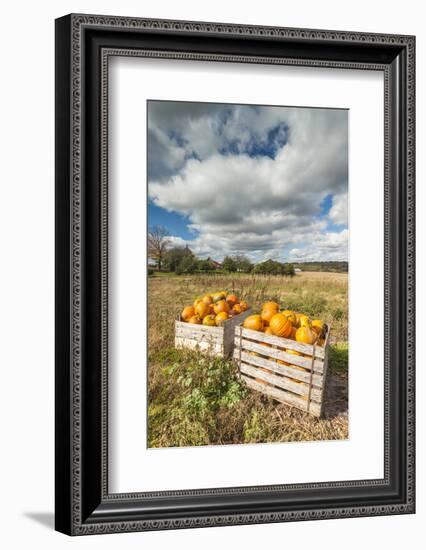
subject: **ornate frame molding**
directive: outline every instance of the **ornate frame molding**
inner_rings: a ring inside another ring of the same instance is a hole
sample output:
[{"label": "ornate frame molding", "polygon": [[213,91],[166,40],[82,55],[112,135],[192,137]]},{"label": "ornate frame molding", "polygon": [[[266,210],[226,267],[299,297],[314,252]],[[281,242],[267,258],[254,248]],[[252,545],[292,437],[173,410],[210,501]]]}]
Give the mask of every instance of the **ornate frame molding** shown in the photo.
[{"label": "ornate frame molding", "polygon": [[[56,483],[69,482],[66,506],[62,492],[57,498],[57,529],[74,535],[225,525],[409,513],[414,512],[414,250],[415,89],[415,39],[411,36],[405,36],[269,27],[84,15],[71,15],[57,21],[57,49],[69,62],[69,87],[63,101],[69,103],[70,113],[68,143],[71,153],[66,167],[57,173],[57,193],[62,193],[64,174],[68,168],[69,196],[64,207],[69,210],[70,222],[67,235],[69,242],[69,286],[70,316],[60,325],[69,327],[69,366],[57,397],[59,401],[67,378],[70,397],[67,413],[57,404],[57,415],[65,415],[69,420],[69,453],[63,450],[63,441],[58,442],[57,461],[65,461]],[[107,134],[108,112],[108,58],[116,55],[209,61],[224,61],[377,70],[385,73],[385,304],[385,395],[385,475],[383,480],[371,480],[277,486],[149,493],[108,494],[107,451],[108,355],[107,351],[108,287],[108,246],[107,239],[108,161]],[[100,61],[101,100],[100,133],[100,231],[101,249],[100,268],[101,310],[100,316],[101,396],[100,428],[101,447],[100,489],[102,504],[110,510],[87,515],[88,504],[84,505],[85,475],[83,471],[84,421],[84,326],[85,306],[84,281],[87,275],[84,243],[89,226],[85,224],[84,180],[85,158],[84,123],[87,94],[85,77],[86,31],[106,30],[118,32],[197,36],[206,36],[274,40],[342,46],[368,45],[373,48],[391,48],[405,56],[406,75],[395,75],[400,68],[390,62],[352,61],[291,57],[196,52],[107,46],[101,48]],[[217,514],[194,514],[178,518],[144,519],[142,512],[139,519],[119,521],[117,506],[139,502],[145,498],[221,495],[232,494],[242,496],[263,491],[275,492],[388,486],[390,481],[391,356],[390,313],[394,243],[391,228],[397,208],[403,209],[402,215],[406,225],[399,228],[405,238],[405,250],[396,251],[405,255],[406,293],[403,298],[406,320],[406,346],[403,350],[406,368],[406,389],[405,400],[406,439],[405,502],[358,506],[309,507],[305,510]],[[398,94],[405,93],[406,113],[406,133],[397,145],[405,151],[404,172],[405,188],[399,188],[402,204],[394,204],[391,194],[391,170],[396,137],[391,114],[398,81]],[[57,377],[63,379],[64,353],[57,355]],[[57,140],[57,148],[63,148],[66,141],[65,137]],[[62,242],[64,228],[58,228],[58,238]],[[66,78],[66,71],[58,74],[58,80]],[[66,211],[59,208],[60,217]]]}]

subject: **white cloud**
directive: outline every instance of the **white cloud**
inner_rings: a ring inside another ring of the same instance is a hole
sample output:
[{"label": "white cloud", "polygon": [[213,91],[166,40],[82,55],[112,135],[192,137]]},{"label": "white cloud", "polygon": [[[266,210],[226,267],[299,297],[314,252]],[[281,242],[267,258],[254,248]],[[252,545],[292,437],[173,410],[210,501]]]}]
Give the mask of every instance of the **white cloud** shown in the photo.
[{"label": "white cloud", "polygon": [[328,216],[332,222],[338,225],[347,225],[348,221],[348,197],[347,193],[341,193],[343,194],[333,196],[333,203]]},{"label": "white cloud", "polygon": [[[185,215],[190,219],[190,227],[198,237],[188,244],[196,254],[220,258],[229,253],[244,253],[257,261],[268,258],[286,259],[289,249],[292,260],[302,255],[307,259],[347,259],[347,233],[326,233],[327,221],[319,219],[321,201],[329,194],[333,194],[333,202],[328,219],[337,224],[346,224],[347,182],[347,111],[319,109],[265,108],[236,107],[179,103],[176,111],[172,106],[177,104],[150,102],[149,127],[159,145],[149,160],[154,169],[149,170],[149,196],[157,206]],[[247,155],[254,146],[273,148],[275,157]],[[272,138],[269,132],[278,128]],[[185,241],[175,236],[176,242]]]},{"label": "white cloud", "polygon": [[339,261],[344,260],[348,260],[348,230],[346,229],[338,233],[332,232],[324,233],[320,233],[313,236],[308,246],[300,248],[295,248],[291,249],[288,255],[289,261],[315,261],[334,260]]}]

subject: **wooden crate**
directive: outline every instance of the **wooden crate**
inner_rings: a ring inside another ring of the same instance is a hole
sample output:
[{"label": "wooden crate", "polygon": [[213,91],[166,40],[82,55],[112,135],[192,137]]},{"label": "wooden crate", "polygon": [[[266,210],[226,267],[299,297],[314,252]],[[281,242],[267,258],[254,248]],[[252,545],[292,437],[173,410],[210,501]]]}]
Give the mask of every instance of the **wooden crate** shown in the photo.
[{"label": "wooden crate", "polygon": [[250,309],[224,322],[223,326],[215,327],[186,323],[181,320],[180,315],[175,322],[175,348],[187,348],[196,350],[220,357],[227,357],[231,356],[234,348],[234,335],[235,327],[241,324],[248,315],[252,314]]},{"label": "wooden crate", "polygon": [[[270,396],[278,401],[298,408],[318,417],[322,416],[323,408],[323,400],[328,362],[328,351],[330,328],[327,324],[324,345],[310,345],[244,328],[241,325],[235,328],[235,335],[234,358],[238,364],[241,376],[249,387]],[[303,356],[290,354],[285,350],[292,350],[300,352]]]}]

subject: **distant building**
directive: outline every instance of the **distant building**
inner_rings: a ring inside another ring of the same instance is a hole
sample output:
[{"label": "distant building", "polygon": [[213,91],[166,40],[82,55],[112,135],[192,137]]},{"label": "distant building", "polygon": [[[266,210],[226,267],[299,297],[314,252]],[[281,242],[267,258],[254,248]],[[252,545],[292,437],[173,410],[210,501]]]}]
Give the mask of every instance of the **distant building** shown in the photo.
[{"label": "distant building", "polygon": [[300,273],[303,271],[299,268],[294,268],[294,272],[296,273]]},{"label": "distant building", "polygon": [[222,269],[222,264],[214,260],[209,257],[207,259],[208,263],[209,262],[213,269]]}]

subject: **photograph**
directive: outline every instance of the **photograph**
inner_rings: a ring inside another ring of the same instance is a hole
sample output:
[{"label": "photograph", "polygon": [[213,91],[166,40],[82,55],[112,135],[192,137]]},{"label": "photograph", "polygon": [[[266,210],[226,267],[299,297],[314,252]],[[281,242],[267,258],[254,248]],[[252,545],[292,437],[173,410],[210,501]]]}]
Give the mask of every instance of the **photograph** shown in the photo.
[{"label": "photograph", "polygon": [[[42,197],[55,213],[55,247],[50,237],[47,267],[55,265],[54,328],[55,378],[50,369],[34,369],[34,345],[14,342],[11,366],[19,350],[29,350],[28,373],[15,368],[25,392],[23,426],[42,403],[48,404],[45,447],[55,458],[41,456],[37,471],[55,472],[55,535],[79,536],[121,534],[125,546],[131,531],[157,538],[162,530],[178,537],[224,526],[222,544],[245,543],[244,532],[256,532],[256,524],[270,524],[270,534],[300,546],[301,535],[308,544],[359,544],[350,517],[370,527],[381,524],[387,548],[401,547],[416,514],[415,355],[415,286],[416,52],[416,31],[422,31],[421,22],[399,10],[393,21],[371,7],[368,29],[364,9],[340,14],[311,2],[308,24],[289,5],[283,14],[273,8],[219,22],[216,4],[209,15],[179,8],[178,18],[166,7],[152,18],[149,13],[129,15],[70,13],[59,8],[55,21],[55,197]],[[52,231],[52,223],[34,205],[41,188],[32,177],[18,179],[29,189],[25,200],[22,184],[14,185],[17,169],[38,166],[29,159],[12,162],[8,187],[19,198],[19,225],[30,211]],[[22,311],[46,311],[40,284],[53,288],[44,268],[32,294],[41,302],[39,308],[15,307],[26,286],[8,293],[22,327]],[[11,233],[38,240],[28,257],[15,245],[13,258],[21,258],[23,276],[27,276],[32,254],[40,264],[39,231]],[[28,380],[47,372],[43,387],[54,392],[55,427],[52,431],[52,406]],[[25,505],[21,514],[27,527],[44,509]],[[32,322],[31,329],[42,327],[50,350],[54,341],[44,323]],[[17,78],[25,90],[29,71],[8,71]],[[46,132],[53,145],[52,124],[29,124]],[[28,454],[32,438],[22,437],[21,454]],[[52,50],[52,33],[37,23],[48,43]],[[51,489],[53,482],[31,474],[36,482]],[[29,151],[42,145],[47,141],[31,137]],[[43,182],[53,170],[53,161],[42,170]],[[52,54],[39,57],[49,63],[53,79]],[[329,519],[332,537],[323,529]],[[18,282],[20,273],[6,268]],[[38,101],[35,116],[43,112]]]},{"label": "photograph", "polygon": [[348,282],[349,277],[348,166],[349,109],[300,106],[231,104],[148,99],[147,104],[147,312],[148,366],[147,370],[148,448],[156,448],[343,440],[349,439],[348,409],[349,331]]}]

